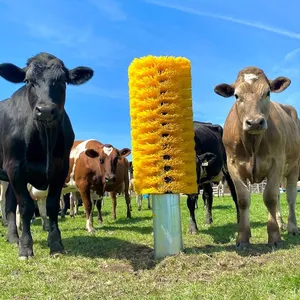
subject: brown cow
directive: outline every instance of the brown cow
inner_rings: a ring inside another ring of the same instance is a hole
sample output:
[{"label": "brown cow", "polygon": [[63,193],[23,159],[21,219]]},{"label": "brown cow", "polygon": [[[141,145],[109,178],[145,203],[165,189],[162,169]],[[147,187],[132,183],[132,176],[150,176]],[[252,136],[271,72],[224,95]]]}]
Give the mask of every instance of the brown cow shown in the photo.
[{"label": "brown cow", "polygon": [[247,179],[252,183],[259,183],[267,177],[267,184],[263,196],[264,202],[269,212],[269,217],[267,225],[268,243],[276,246],[281,240],[278,222],[276,216],[280,182],[282,177],[287,177],[287,196],[289,208],[288,225],[288,231],[293,234],[299,234],[295,215],[296,187],[299,174],[300,156],[300,126],[296,110],[291,105],[285,105],[270,101],[270,92],[279,93],[286,89],[291,83],[290,79],[283,77],[279,77],[274,80],[269,80],[261,69],[254,67],[248,67],[239,72],[236,81],[232,84],[220,84],[215,87],[215,92],[224,97],[235,96],[236,100],[231,109],[225,121],[223,139],[227,154],[228,169],[235,185],[240,212],[240,220],[238,227],[237,247],[242,248],[248,245],[251,235],[249,219],[250,196],[247,186]]},{"label": "brown cow", "polygon": [[[117,166],[125,157],[131,153],[130,149],[126,148],[119,150],[110,145],[103,144],[95,140],[75,141],[70,154],[70,163],[69,172],[65,182],[65,186],[63,187],[62,194],[79,191],[83,202],[86,216],[86,230],[91,233],[95,231],[93,227],[93,212],[95,201],[99,212],[101,210],[101,201],[99,201],[103,196],[105,189],[110,189],[110,187],[115,187],[118,183],[119,171],[117,170]],[[41,198],[41,192],[43,192],[46,197],[48,191],[39,191],[32,187],[31,193],[33,197],[37,193]],[[129,200],[129,205],[127,202],[127,217],[131,217],[130,208],[130,197]],[[102,217],[99,213],[98,218],[101,223],[102,221]],[[113,215],[115,218],[115,209],[113,209]]]},{"label": "brown cow", "polygon": [[[127,207],[127,218],[131,218],[131,198],[129,192],[129,163],[126,157],[132,152],[126,148],[126,154],[123,148],[123,155],[119,156],[117,161],[117,165],[115,175],[115,182],[105,185],[105,191],[110,193],[112,200],[112,213],[113,219],[116,219],[117,193],[118,194],[124,193],[125,198]],[[101,207],[101,203],[97,206],[98,210],[98,219],[101,224],[103,222],[102,217]],[[111,161],[115,160],[114,156],[111,154]]]}]

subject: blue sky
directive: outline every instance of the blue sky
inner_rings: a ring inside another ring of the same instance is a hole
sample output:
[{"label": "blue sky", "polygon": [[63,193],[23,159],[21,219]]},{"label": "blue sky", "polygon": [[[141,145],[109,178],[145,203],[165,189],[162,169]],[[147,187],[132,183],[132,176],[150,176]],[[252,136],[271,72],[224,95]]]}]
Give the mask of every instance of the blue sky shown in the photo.
[{"label": "blue sky", "polygon": [[[230,83],[234,81],[239,70],[247,66],[256,66],[262,68],[270,79],[279,76],[286,76],[292,79],[292,85],[281,94],[273,94],[273,100],[294,105],[299,111],[300,105],[300,28],[299,21],[300,0],[290,0],[285,3],[267,0],[240,1],[206,0],[50,0],[0,0],[0,31],[1,35],[0,62],[11,62],[22,67],[28,58],[42,51],[51,53],[62,59],[68,68],[84,65],[91,67],[95,70],[94,77],[86,84],[74,87],[68,86],[66,109],[71,119],[77,139],[95,138],[104,143],[110,143],[119,148],[131,147],[127,69],[133,58],[148,55],[163,55],[184,56],[191,60],[192,66],[193,101],[194,120],[207,121],[223,125],[234,99],[227,99],[216,95],[213,90],[215,85],[224,82]],[[19,86],[0,79],[0,100],[9,97]]]}]

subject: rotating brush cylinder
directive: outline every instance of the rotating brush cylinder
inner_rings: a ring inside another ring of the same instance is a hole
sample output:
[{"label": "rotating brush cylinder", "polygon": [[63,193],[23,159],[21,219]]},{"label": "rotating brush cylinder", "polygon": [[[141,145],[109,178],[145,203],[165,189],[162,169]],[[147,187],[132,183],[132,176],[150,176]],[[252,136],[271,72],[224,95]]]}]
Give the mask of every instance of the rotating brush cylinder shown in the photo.
[{"label": "rotating brush cylinder", "polygon": [[154,239],[155,257],[159,258],[178,253],[182,250],[182,240],[180,212],[180,193],[187,194],[197,193],[195,151],[193,123],[191,80],[191,65],[188,59],[181,57],[164,57],[146,56],[132,61],[128,69],[129,81],[130,111],[131,122],[132,154],[133,172],[135,183],[135,190],[137,194],[152,194],[154,226]]}]

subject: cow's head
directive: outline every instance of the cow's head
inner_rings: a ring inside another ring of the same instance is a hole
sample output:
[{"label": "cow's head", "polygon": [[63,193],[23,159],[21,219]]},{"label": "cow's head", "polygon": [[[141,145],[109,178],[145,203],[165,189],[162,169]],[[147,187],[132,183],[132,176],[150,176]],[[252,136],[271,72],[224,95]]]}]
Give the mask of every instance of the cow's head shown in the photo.
[{"label": "cow's head", "polygon": [[28,96],[29,103],[33,113],[33,119],[49,124],[59,119],[64,109],[66,91],[66,84],[80,85],[88,81],[93,75],[93,70],[87,67],[78,67],[70,70],[66,68],[63,62],[51,54],[45,53],[41,53],[27,60],[27,67],[21,68],[9,63],[0,64],[0,76],[9,81],[15,83],[26,82],[26,92]]},{"label": "cow's head", "polygon": [[236,100],[235,104],[238,117],[242,125],[243,130],[251,134],[259,134],[263,132],[267,129],[268,125],[267,121],[269,116],[270,98],[270,92],[280,93],[286,89],[291,83],[290,79],[283,77],[279,77],[274,80],[269,80],[261,69],[254,67],[249,67],[240,71],[236,80],[233,84],[220,84],[215,87],[214,91],[219,95],[226,97],[235,96]]},{"label": "cow's head", "polygon": [[114,183],[116,180],[116,173],[118,160],[119,160],[127,156],[131,153],[131,150],[127,148],[123,148],[122,150],[118,150],[118,149],[109,144],[106,144],[101,146],[100,150],[88,149],[84,152],[90,157],[99,157],[100,164],[104,167],[105,173],[105,178],[106,184]]},{"label": "cow's head", "polygon": [[214,163],[216,159],[217,158],[215,154],[210,152],[209,152],[202,154],[198,155],[197,153],[196,158],[196,163],[197,169],[196,167],[197,173],[197,180],[199,185],[201,178],[206,177],[207,175],[206,169]]}]

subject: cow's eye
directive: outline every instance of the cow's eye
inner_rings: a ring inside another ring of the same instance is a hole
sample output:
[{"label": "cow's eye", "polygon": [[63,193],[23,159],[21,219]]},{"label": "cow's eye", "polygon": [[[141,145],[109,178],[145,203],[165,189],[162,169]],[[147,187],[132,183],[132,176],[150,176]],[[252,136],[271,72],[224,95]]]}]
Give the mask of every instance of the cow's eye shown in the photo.
[{"label": "cow's eye", "polygon": [[35,86],[35,82],[31,80],[27,79],[26,79],[23,81],[27,84],[25,85],[30,85],[31,87]]},{"label": "cow's eye", "polygon": [[234,94],[235,97],[238,101],[239,97],[237,94]]}]

